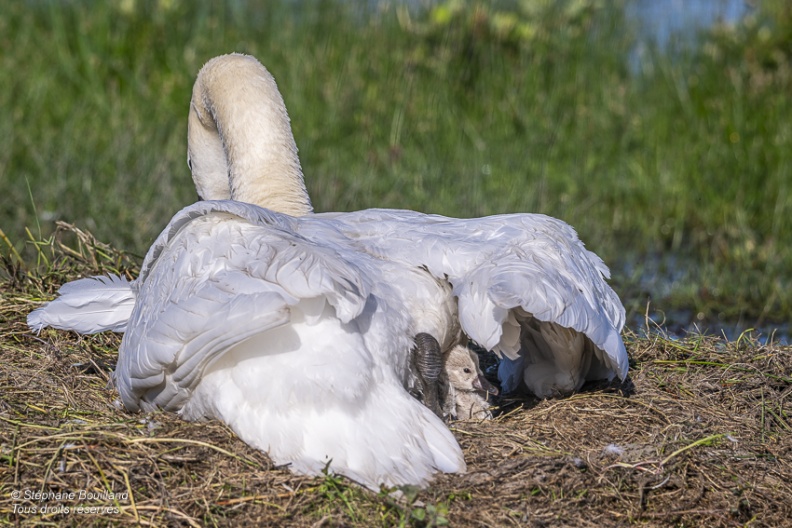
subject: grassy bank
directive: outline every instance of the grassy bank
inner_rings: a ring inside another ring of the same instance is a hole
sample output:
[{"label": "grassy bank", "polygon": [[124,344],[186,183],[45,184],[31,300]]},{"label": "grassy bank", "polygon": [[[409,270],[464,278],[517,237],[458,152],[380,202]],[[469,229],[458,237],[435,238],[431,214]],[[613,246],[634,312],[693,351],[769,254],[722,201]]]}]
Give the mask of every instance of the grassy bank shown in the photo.
[{"label": "grassy bank", "polygon": [[508,5],[447,2],[423,11],[373,7],[362,13],[354,2],[291,2],[231,1],[198,7],[180,1],[50,2],[0,0],[0,217],[0,226],[18,252],[32,255],[25,228],[46,239],[57,219],[74,223],[115,246],[141,255],[175,211],[195,199],[185,161],[186,109],[194,76],[207,58],[234,50],[254,54],[274,72],[289,109],[311,196],[318,211],[384,207],[408,208],[455,216],[475,216],[503,212],[540,212],[560,217],[576,227],[584,241],[614,268],[614,285],[633,313],[642,313],[648,297],[661,309],[685,307],[708,318],[782,322],[792,314],[792,198],[791,18],[783,2],[766,1],[759,13],[737,28],[719,28],[690,50],[675,50],[676,59],[652,53],[632,72],[625,59],[634,41],[633,29],[616,8],[609,10],[593,2],[526,3],[523,10]]}]

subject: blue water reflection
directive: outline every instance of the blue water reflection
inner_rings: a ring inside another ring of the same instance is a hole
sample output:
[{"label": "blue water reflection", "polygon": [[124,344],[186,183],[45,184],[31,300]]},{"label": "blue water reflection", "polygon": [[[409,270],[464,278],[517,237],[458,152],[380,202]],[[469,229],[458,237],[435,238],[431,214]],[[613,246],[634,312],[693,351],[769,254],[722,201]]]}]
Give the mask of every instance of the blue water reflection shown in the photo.
[{"label": "blue water reflection", "polygon": [[698,31],[719,23],[732,24],[738,21],[752,10],[751,6],[743,0],[632,0],[625,3],[625,13],[628,19],[635,27],[638,40],[629,57],[629,62],[632,69],[637,70],[653,45],[662,50],[668,50],[670,42],[693,43]]}]

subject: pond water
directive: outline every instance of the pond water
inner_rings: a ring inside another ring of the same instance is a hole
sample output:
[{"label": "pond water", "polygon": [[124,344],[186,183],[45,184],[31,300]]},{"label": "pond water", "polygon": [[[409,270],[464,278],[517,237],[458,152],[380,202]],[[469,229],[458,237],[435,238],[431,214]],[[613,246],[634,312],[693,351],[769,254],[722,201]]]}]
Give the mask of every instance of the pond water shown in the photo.
[{"label": "pond water", "polygon": [[[730,340],[738,340],[743,333],[750,331],[751,337],[764,344],[792,344],[792,325],[763,323],[757,325],[754,320],[729,318],[722,315],[707,315],[690,308],[676,306],[672,308],[664,307],[662,299],[668,299],[678,284],[694,282],[693,274],[696,267],[696,262],[684,256],[667,254],[633,257],[612,270],[613,274],[631,278],[631,290],[650,294],[652,299],[661,300],[656,302],[649,302],[648,308],[634,309],[628,317],[627,327],[639,334],[662,331],[667,333],[671,338],[680,338],[693,334],[702,334],[724,336]],[[627,305],[627,298],[621,297]]]},{"label": "pond water", "polygon": [[[753,10],[745,0],[633,0],[626,3],[625,10],[627,17],[638,29],[639,38],[628,59],[631,67],[635,72],[641,67],[651,47],[655,46],[660,50],[667,50],[672,43],[679,44],[693,43],[698,32],[717,23],[734,24]],[[792,343],[792,329],[789,324],[781,325],[769,325],[756,327],[749,322],[707,318],[693,310],[677,309],[666,311],[652,310],[651,304],[648,316],[641,314],[633,315],[627,325],[634,330],[646,329],[647,325],[656,329],[658,324],[673,337],[680,337],[692,333],[724,335],[731,340],[738,339],[744,332],[753,328],[752,336],[758,336],[759,342]],[[657,298],[663,298],[670,294],[676,283],[686,278],[687,271],[695,264],[673,256],[663,256],[663,261],[643,263],[639,279],[641,290],[652,292]],[[635,270],[635,266],[627,264],[624,270],[630,277]]]},{"label": "pond water", "polygon": [[638,71],[653,45],[662,50],[667,50],[671,42],[693,42],[698,31],[719,23],[734,24],[753,9],[744,0],[633,0],[627,2],[625,6],[626,17],[638,28],[639,38],[628,59],[633,71]]},{"label": "pond water", "polygon": [[744,335],[748,336],[762,344],[774,344],[787,345],[792,344],[792,328],[789,324],[775,325],[752,325],[743,321],[713,320],[705,318],[699,319],[700,314],[696,314],[693,310],[678,309],[661,312],[650,308],[648,319],[645,315],[637,314],[633,315],[627,322],[626,327],[640,335],[662,332],[675,339],[681,339],[687,336],[700,334],[718,336],[724,336],[731,341],[735,341]]},{"label": "pond water", "polygon": [[643,40],[653,40],[662,48],[666,47],[672,37],[677,36],[688,38],[694,35],[697,30],[708,27],[718,22],[729,23],[734,23],[751,11],[751,7],[743,0],[634,0],[626,2],[625,9],[628,18],[639,26]]}]

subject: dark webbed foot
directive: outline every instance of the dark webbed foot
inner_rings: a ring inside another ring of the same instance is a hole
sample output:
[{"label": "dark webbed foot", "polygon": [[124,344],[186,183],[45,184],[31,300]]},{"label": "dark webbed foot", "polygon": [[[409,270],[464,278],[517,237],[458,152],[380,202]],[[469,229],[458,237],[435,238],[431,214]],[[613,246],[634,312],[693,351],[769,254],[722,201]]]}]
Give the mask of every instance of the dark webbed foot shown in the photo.
[{"label": "dark webbed foot", "polygon": [[416,345],[412,350],[412,360],[423,394],[423,403],[438,416],[442,418],[441,400],[439,395],[440,387],[439,379],[442,368],[442,354],[438,341],[432,336],[426,333],[418,333],[414,339]]}]

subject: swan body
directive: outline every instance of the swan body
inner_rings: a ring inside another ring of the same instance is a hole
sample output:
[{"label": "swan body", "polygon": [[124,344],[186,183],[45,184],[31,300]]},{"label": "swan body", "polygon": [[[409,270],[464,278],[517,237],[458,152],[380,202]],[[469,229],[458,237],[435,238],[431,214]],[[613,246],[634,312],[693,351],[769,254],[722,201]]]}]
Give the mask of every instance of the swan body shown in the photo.
[{"label": "swan body", "polygon": [[295,472],[316,475],[327,467],[375,490],[379,485],[426,484],[435,471],[458,472],[466,469],[460,448],[440,419],[406,392],[409,375],[408,362],[413,328],[407,313],[399,308],[399,294],[389,282],[375,281],[379,263],[369,256],[327,241],[319,245],[299,235],[301,219],[235,201],[205,201],[178,212],[148,252],[136,285],[138,299],[121,344],[115,379],[122,401],[129,410],[163,408],[189,420],[222,419],[246,442],[269,453],[276,464],[287,464]]},{"label": "swan body", "polygon": [[[211,59],[199,73],[190,103],[188,161],[201,202],[177,213],[148,252],[138,279],[125,285],[94,278],[78,303],[70,302],[78,288],[67,287],[58,300],[31,313],[27,321],[36,329],[54,322],[61,328],[125,331],[114,378],[124,403],[130,410],[164,408],[188,419],[221,418],[244,440],[270,454],[274,461],[301,473],[316,474],[326,466],[367,486],[427,483],[433,471],[465,471],[459,446],[437,416],[408,395],[417,378],[409,360],[414,338],[419,332],[435,338],[444,354],[470,338],[503,357],[499,373],[505,392],[525,386],[542,397],[576,391],[586,379],[626,377],[628,358],[619,334],[624,322],[624,308],[606,281],[608,269],[597,256],[585,249],[570,225],[542,215],[520,214],[461,220],[406,211],[372,209],[353,213],[312,213],[285,107],[271,74],[253,57],[235,54]],[[102,315],[82,312],[86,302]],[[57,318],[49,315],[57,305],[61,313]]]},{"label": "swan body", "polygon": [[[559,220],[536,214],[499,215],[480,219],[459,220],[407,211],[375,209],[351,213],[322,213],[312,218],[332,223],[335,229],[356,242],[358,249],[397,266],[421,282],[430,280],[415,274],[425,272],[448,286],[447,292],[422,305],[424,313],[438,313],[437,320],[448,319],[448,303],[457,303],[448,339],[438,339],[445,354],[463,338],[460,329],[478,343],[505,358],[498,373],[506,393],[525,387],[542,398],[577,391],[587,379],[625,377],[628,365],[626,351],[619,335],[626,317],[621,302],[605,281],[610,272],[599,257],[584,248],[573,228]],[[285,106],[270,73],[253,57],[235,54],[212,58],[199,72],[191,102],[188,152],[193,178],[202,199],[231,199],[255,204],[290,214],[307,215],[311,210]],[[315,222],[311,227],[316,233],[322,230]]]}]

